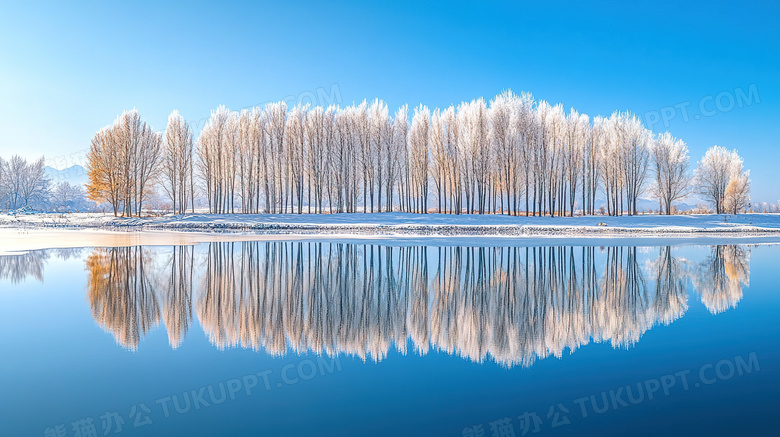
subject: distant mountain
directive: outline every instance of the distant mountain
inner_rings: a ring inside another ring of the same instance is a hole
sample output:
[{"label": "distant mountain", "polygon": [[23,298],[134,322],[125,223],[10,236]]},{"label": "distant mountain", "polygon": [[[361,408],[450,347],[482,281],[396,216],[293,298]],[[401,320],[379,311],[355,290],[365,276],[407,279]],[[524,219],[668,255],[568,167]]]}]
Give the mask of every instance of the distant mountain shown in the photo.
[{"label": "distant mountain", "polygon": [[[640,197],[637,201],[637,210],[641,212],[643,210],[647,211],[652,210],[658,210],[659,206],[657,200],[654,200]],[[603,206],[606,210],[606,199],[600,198],[595,199],[595,204],[597,208]]]},{"label": "distant mountain", "polygon": [[[637,201],[637,209],[639,212],[643,211],[658,211],[659,207],[659,203],[657,199],[644,198],[640,197]],[[690,197],[683,201],[676,201],[671,204],[680,211],[687,211],[693,209],[697,204],[703,202],[695,197]],[[602,198],[597,198],[594,203],[598,206],[604,206],[606,209],[606,200]]]},{"label": "distant mountain", "polygon": [[[673,203],[673,207],[674,205],[676,207],[678,211],[687,211],[691,210],[696,207],[698,203],[703,203],[701,202],[700,202],[692,204],[685,202],[681,202],[679,203]],[[692,199],[695,200],[697,199]]]},{"label": "distant mountain", "polygon": [[86,170],[81,165],[74,165],[62,170],[58,170],[47,165],[44,169],[45,174],[51,180],[52,186],[55,186],[61,182],[67,182],[73,185],[86,185],[88,182],[88,178]]}]

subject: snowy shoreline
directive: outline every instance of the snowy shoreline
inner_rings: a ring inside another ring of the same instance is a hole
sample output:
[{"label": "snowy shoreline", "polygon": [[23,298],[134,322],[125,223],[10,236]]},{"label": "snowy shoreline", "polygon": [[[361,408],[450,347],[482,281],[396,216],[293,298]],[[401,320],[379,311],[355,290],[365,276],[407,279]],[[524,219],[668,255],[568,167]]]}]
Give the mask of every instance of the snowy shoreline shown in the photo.
[{"label": "snowy shoreline", "polygon": [[613,217],[515,217],[496,215],[424,215],[397,213],[312,215],[216,215],[202,214],[140,218],[115,218],[110,215],[81,213],[77,214],[39,214],[19,216],[0,216],[0,256],[16,254],[33,250],[58,248],[187,245],[219,241],[261,241],[284,240],[355,242],[361,244],[444,246],[451,245],[484,246],[538,246],[561,245],[588,246],[653,246],[741,244],[780,244],[780,215],[754,214],[727,217],[711,215],[665,216],[652,215]]},{"label": "snowy shoreline", "polygon": [[780,214],[708,215],[646,215],[611,217],[605,216],[565,217],[533,217],[498,215],[411,214],[394,212],[366,214],[259,214],[255,215],[239,214],[226,215],[208,214],[174,215],[138,218],[117,218],[110,215],[87,213],[55,214],[38,214],[14,216],[0,216],[0,228],[32,230],[77,230],[81,229],[111,231],[169,231],[271,235],[409,236],[451,237],[458,236],[526,237],[554,236],[559,237],[619,237],[647,235],[656,237],[667,236],[745,236],[780,235]]}]

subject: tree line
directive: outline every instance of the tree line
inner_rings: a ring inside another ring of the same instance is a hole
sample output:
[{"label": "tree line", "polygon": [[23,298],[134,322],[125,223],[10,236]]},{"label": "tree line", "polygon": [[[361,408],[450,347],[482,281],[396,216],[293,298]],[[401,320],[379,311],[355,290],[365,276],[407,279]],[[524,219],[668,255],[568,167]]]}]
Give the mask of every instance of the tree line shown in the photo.
[{"label": "tree line", "polygon": [[135,110],[125,112],[94,135],[88,157],[89,195],[94,200],[112,203],[115,214],[138,215],[154,189],[161,186],[171,201],[175,214],[195,209],[196,198],[202,198],[211,213],[298,213],[381,212],[385,211],[565,216],[602,213],[613,215],[637,214],[641,195],[657,197],[660,211],[671,213],[673,203],[695,193],[705,197],[717,212],[741,212],[749,207],[750,178],[737,152],[714,145],[691,173],[687,144],[668,133],[654,134],[645,128],[638,117],[625,111],[592,118],[573,109],[565,113],[563,106],[535,100],[531,94],[506,91],[488,102],[481,99],[432,110],[422,104],[410,111],[406,104],[392,113],[380,99],[340,108],[299,105],[289,108],[284,102],[233,112],[221,106],[214,111],[195,142],[189,125],[176,110],[170,116],[164,133],[152,131]]},{"label": "tree line", "polygon": [[43,157],[31,162],[18,155],[14,155],[7,160],[0,157],[0,210],[15,211],[26,209],[35,210],[66,211],[78,210],[82,211],[94,208],[94,203],[87,201],[83,187],[63,181],[55,185],[47,175],[45,169],[45,161]]}]

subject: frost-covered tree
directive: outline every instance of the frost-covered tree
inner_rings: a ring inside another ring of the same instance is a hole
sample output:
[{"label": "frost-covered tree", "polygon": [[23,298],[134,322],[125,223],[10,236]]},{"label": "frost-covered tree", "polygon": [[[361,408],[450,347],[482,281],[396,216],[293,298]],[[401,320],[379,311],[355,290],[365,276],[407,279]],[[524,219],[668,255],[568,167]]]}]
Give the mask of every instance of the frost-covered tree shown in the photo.
[{"label": "frost-covered tree", "polygon": [[[294,202],[294,211],[299,214],[303,213],[304,190],[304,179],[306,167],[306,153],[305,130],[308,106],[297,105],[293,107],[288,115],[288,119],[285,125],[285,141],[286,151],[290,174],[291,193],[291,206]],[[346,153],[349,147],[345,144],[343,149]]]},{"label": "frost-covered tree", "polygon": [[46,176],[44,170],[44,158],[40,158],[32,163],[26,163],[21,182],[21,200],[24,204],[24,206],[35,205],[42,207],[49,199],[51,181]]},{"label": "frost-covered tree", "polygon": [[63,181],[56,185],[53,190],[50,203],[54,210],[60,212],[85,211],[94,208],[94,203],[88,202],[83,186],[79,185],[73,185],[66,181]]},{"label": "frost-covered tree", "polygon": [[265,164],[266,210],[272,213],[285,212],[288,205],[286,201],[287,195],[290,191],[290,183],[289,167],[284,150],[284,142],[285,126],[287,115],[287,106],[285,102],[267,104],[265,108],[263,125],[265,134],[264,162]]},{"label": "frost-covered tree", "polygon": [[603,189],[606,196],[606,210],[609,215],[618,215],[622,209],[622,205],[624,182],[623,178],[625,173],[621,169],[621,165],[624,161],[622,153],[620,134],[620,130],[617,124],[617,120],[614,116],[607,119],[602,119],[599,127],[602,142],[599,151],[599,156],[600,172],[603,185]]},{"label": "frost-covered tree", "polygon": [[179,113],[175,110],[170,114],[163,139],[162,178],[162,185],[171,200],[174,213],[179,214],[184,214],[187,207],[188,200],[194,211],[194,183],[193,160],[194,159],[192,134],[189,125]]},{"label": "frost-covered tree", "polygon": [[549,108],[544,124],[545,138],[544,150],[546,167],[544,172],[540,175],[543,180],[543,184],[545,188],[540,211],[545,211],[550,217],[554,216],[560,207],[561,198],[562,175],[564,174],[563,145],[566,129],[566,119],[562,104],[557,104]]},{"label": "frost-covered tree", "polygon": [[[373,192],[372,187],[375,187],[375,161],[372,153],[370,137],[371,133],[371,127],[367,102],[365,100],[351,110],[354,140],[358,153],[358,160],[360,164],[361,173],[363,208],[363,212],[369,212],[369,193]],[[371,200],[371,212],[373,212],[373,197]]]},{"label": "frost-covered tree", "polygon": [[442,113],[441,120],[444,132],[443,136],[444,150],[446,155],[445,178],[446,199],[449,203],[449,207],[444,209],[459,215],[462,211],[463,205],[462,201],[463,197],[462,173],[461,168],[464,162],[460,160],[459,148],[459,139],[458,120],[454,106],[450,106]]},{"label": "frost-covered tree", "polygon": [[87,156],[87,172],[90,180],[86,187],[88,198],[99,203],[108,202],[112,207],[114,215],[118,215],[122,198],[123,184],[123,173],[120,151],[112,140],[111,126],[107,126],[95,133],[91,141],[90,150]]},{"label": "frost-covered tree", "polygon": [[237,168],[237,182],[241,204],[241,212],[246,213],[258,213],[260,206],[260,179],[261,167],[259,163],[259,152],[263,139],[263,130],[261,124],[261,115],[259,110],[256,108],[251,110],[242,110],[239,116],[237,138],[236,137],[238,154],[236,158]]},{"label": "frost-covered tree", "polygon": [[44,157],[31,163],[20,156],[14,155],[7,161],[0,158],[0,203],[0,208],[10,210],[29,206],[38,209],[44,209],[49,199],[50,189],[50,181],[46,176],[44,170]]},{"label": "frost-covered tree", "polygon": [[685,198],[691,190],[691,177],[689,173],[689,161],[687,145],[681,140],[674,138],[670,133],[666,132],[659,135],[652,144],[652,160],[655,170],[655,193],[658,198],[661,208],[667,215],[671,213],[672,202]]},{"label": "frost-covered tree", "polygon": [[209,211],[215,213],[229,213],[233,200],[233,193],[229,191],[234,185],[235,174],[231,171],[234,167],[233,145],[229,143],[234,136],[231,131],[236,127],[232,119],[232,113],[222,105],[217,110],[213,111],[210,118],[204,126],[197,141],[198,166],[208,202]]},{"label": "frost-covered tree", "polygon": [[[352,128],[352,110],[338,110],[334,115],[333,136],[332,146],[328,151],[330,190],[329,198],[335,204],[330,207],[335,208],[336,212],[354,212],[354,196],[352,192],[354,184],[350,182],[354,179],[357,161]],[[291,120],[288,124],[295,122]]]},{"label": "frost-covered tree", "polygon": [[607,213],[613,215],[620,215],[626,212],[630,215],[637,214],[637,201],[646,188],[647,171],[650,161],[650,147],[651,133],[642,126],[641,122],[635,115],[621,112],[615,112],[607,119],[597,119],[594,128],[597,132],[597,139],[599,146],[600,174],[604,191],[607,196]]},{"label": "frost-covered tree", "polygon": [[428,188],[429,170],[429,147],[430,113],[428,107],[421,105],[414,109],[409,137],[408,165],[410,176],[410,195],[413,212],[427,213]]},{"label": "frost-covered tree", "polygon": [[122,114],[115,125],[113,131],[114,140],[122,152],[123,168],[125,173],[124,198],[125,215],[129,216],[134,213],[140,216],[143,204],[152,191],[159,169],[161,142],[161,134],[155,131],[142,120],[137,110],[131,110]]},{"label": "frost-covered tree", "polygon": [[492,150],[489,138],[489,118],[486,103],[481,98],[471,102],[461,104],[458,111],[458,139],[463,165],[462,170],[464,174],[467,213],[483,213],[487,211],[487,200],[489,196],[490,183],[492,178]]},{"label": "frost-covered tree", "polygon": [[7,171],[7,164],[5,160],[0,156],[0,210],[7,208],[9,202],[8,198],[9,190],[7,186]]},{"label": "frost-covered tree", "polygon": [[563,197],[562,202],[563,216],[566,212],[566,207],[568,204],[570,217],[574,215],[578,189],[584,191],[584,185],[580,185],[580,177],[584,170],[584,161],[583,157],[587,148],[586,143],[590,140],[589,129],[589,117],[572,109],[566,119],[566,132],[563,145],[563,166],[564,170],[563,174],[564,184],[562,188]]},{"label": "frost-covered tree", "polygon": [[515,210],[519,209],[520,196],[524,197],[525,201],[525,215],[529,216],[529,186],[533,178],[534,170],[532,155],[534,150],[533,145],[538,142],[539,134],[539,127],[536,122],[538,119],[534,108],[535,104],[533,96],[529,93],[522,93],[519,100],[515,102],[517,106],[513,114],[512,124],[514,125],[513,132],[518,136],[516,146],[518,149],[515,154],[518,160],[517,166],[517,176],[515,180],[518,186],[516,187]]},{"label": "frost-covered tree", "polygon": [[750,170],[744,171],[742,158],[737,155],[735,150],[731,163],[729,179],[724,196],[724,212],[729,212],[736,215],[738,212],[750,209]]},{"label": "frost-covered tree", "polygon": [[518,125],[516,121],[518,108],[518,97],[510,91],[505,91],[490,102],[489,112],[490,134],[491,146],[495,154],[495,173],[498,190],[497,194],[500,200],[500,210],[503,214],[505,202],[507,211],[511,213],[513,200],[517,197],[518,156],[520,136],[517,131]]},{"label": "frost-covered tree", "polygon": [[371,164],[373,171],[375,184],[370,187],[371,210],[373,211],[375,197],[378,212],[382,212],[382,196],[385,192],[386,211],[390,211],[392,207],[389,203],[392,199],[392,193],[389,189],[388,185],[394,178],[397,156],[393,153],[393,127],[387,106],[383,101],[376,98],[369,107],[369,143]]},{"label": "frost-covered tree", "polygon": [[334,131],[333,124],[335,113],[335,107],[324,108],[316,107],[307,114],[305,128],[308,159],[308,169],[307,174],[309,181],[309,195],[308,200],[309,212],[313,205],[316,213],[325,213],[325,203],[328,189],[327,180],[329,165],[328,159],[330,146],[333,140]]},{"label": "frost-covered tree", "polygon": [[400,176],[402,166],[403,166],[396,141],[395,128],[393,117],[389,115],[384,119],[381,125],[384,132],[382,142],[383,146],[382,151],[383,158],[386,163],[386,168],[384,180],[385,200],[385,209],[388,213],[393,211],[393,198],[395,190],[395,186]]},{"label": "frost-covered tree", "polygon": [[744,206],[744,193],[749,193],[749,174],[745,174],[742,169],[742,160],[736,150],[730,151],[723,147],[717,145],[709,148],[695,170],[695,184],[699,191],[715,208],[717,214],[725,213],[727,209],[725,204],[727,188],[732,179],[737,180],[732,188],[733,199],[732,210],[736,210]]},{"label": "frost-covered tree", "polygon": [[649,165],[650,154],[649,149],[651,138],[651,133],[645,129],[637,116],[620,112],[616,126],[619,130],[624,162],[622,163],[626,190],[626,197],[629,215],[637,215],[637,200],[644,191],[646,187],[647,170]]},{"label": "frost-covered tree", "polygon": [[409,192],[411,184],[409,169],[408,140],[409,129],[408,108],[406,104],[396,110],[393,122],[393,149],[398,158],[397,164],[398,168],[397,182],[398,200],[399,211],[410,211],[411,209]]},{"label": "frost-covered tree", "polygon": [[129,216],[136,215],[140,216],[144,203],[152,193],[160,169],[162,136],[142,120],[137,110],[133,109],[120,115],[113,124],[98,131],[93,137],[87,157],[87,168],[89,179],[87,190],[89,198],[98,202],[107,201],[112,204],[116,216],[121,208],[122,215]]}]

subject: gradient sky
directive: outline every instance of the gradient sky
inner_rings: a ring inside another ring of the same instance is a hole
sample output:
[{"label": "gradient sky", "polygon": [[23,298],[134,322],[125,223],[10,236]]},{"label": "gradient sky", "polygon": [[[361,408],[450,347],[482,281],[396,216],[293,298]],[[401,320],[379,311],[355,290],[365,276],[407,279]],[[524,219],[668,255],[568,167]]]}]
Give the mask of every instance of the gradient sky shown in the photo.
[{"label": "gradient sky", "polygon": [[0,2],[0,156],[19,154],[32,159],[45,154],[49,164],[61,168],[80,162],[95,131],[111,122],[121,111],[135,107],[153,127],[163,130],[170,110],[177,109],[197,127],[221,103],[234,110],[286,98],[309,100],[320,93],[319,103],[340,101],[342,105],[380,97],[393,109],[405,103],[440,107],[480,97],[488,99],[505,89],[532,92],[534,96],[593,116],[626,109],[643,117],[655,132],[667,130],[688,143],[694,162],[713,144],[738,149],[752,173],[754,202],[780,200],[779,142],[780,136],[780,2],[601,2],[589,4],[550,1],[519,5],[514,2],[432,3],[398,1],[369,5],[359,1],[325,4],[284,1],[262,4],[232,2],[174,3],[100,1],[75,5],[58,2]]}]

